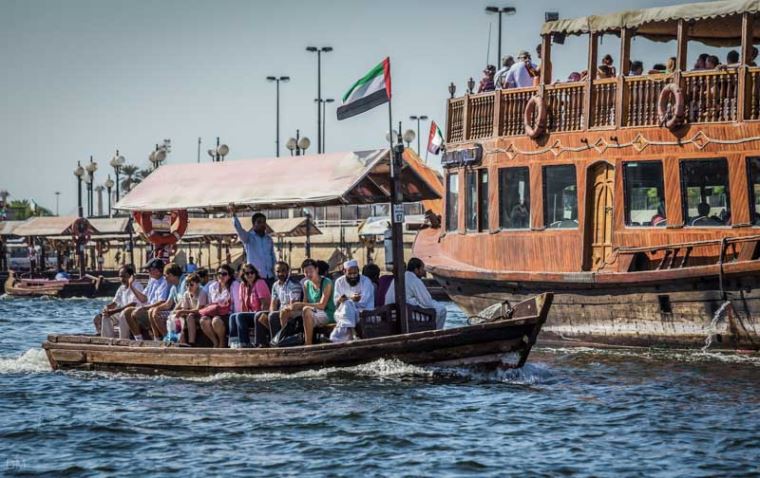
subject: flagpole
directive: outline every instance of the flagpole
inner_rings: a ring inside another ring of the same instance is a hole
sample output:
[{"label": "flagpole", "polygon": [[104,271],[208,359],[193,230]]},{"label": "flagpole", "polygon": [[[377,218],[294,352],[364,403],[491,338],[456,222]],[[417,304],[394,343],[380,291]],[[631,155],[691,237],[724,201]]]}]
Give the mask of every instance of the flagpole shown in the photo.
[{"label": "flagpole", "polygon": [[406,299],[403,236],[404,214],[400,176],[403,158],[403,144],[398,137],[398,144],[394,148],[394,142],[391,99],[390,97],[388,102],[389,122],[389,151],[391,183],[391,220],[394,290],[395,296],[398,307],[398,315],[402,333],[407,333],[408,329]]}]

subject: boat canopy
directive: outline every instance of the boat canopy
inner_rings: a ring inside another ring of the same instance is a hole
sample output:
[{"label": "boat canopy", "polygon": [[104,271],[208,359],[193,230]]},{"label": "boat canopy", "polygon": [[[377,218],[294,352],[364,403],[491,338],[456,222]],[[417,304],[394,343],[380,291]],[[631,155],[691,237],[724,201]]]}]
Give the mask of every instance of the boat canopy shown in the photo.
[{"label": "boat canopy", "polygon": [[14,231],[21,224],[25,221],[18,221],[12,220],[14,221],[0,221],[0,236],[12,236],[16,235]]},{"label": "boat canopy", "polygon": [[[579,18],[558,20],[544,23],[541,35],[556,34],[580,35],[591,32],[602,33],[618,32],[623,28],[634,29],[636,34],[655,41],[667,41],[676,37],[678,20],[682,19],[690,22],[688,35],[690,40],[695,40],[711,46],[731,46],[741,44],[741,35],[742,13],[760,13],[760,0],[724,0],[718,1],[684,4],[663,7],[626,11],[608,15],[595,15]],[[752,18],[754,37],[760,39],[760,18]]]},{"label": "boat canopy", "polygon": [[[164,165],[156,170],[119,201],[115,208],[127,211],[166,211],[182,209],[217,210],[227,208],[229,204],[254,209],[287,208],[308,205],[336,205],[381,203],[390,201],[389,149],[315,155],[214,162]],[[404,166],[401,173],[404,203],[441,198],[440,185],[429,184],[430,171],[416,158],[404,153]]]},{"label": "boat canopy", "polygon": [[[183,237],[185,240],[189,239],[209,237],[236,237],[237,233],[234,228],[232,219],[228,217],[220,218],[209,218],[189,217],[187,229]],[[305,217],[299,217],[295,218],[273,219],[267,219],[267,233],[276,237],[298,237],[306,235],[306,224],[307,222]],[[323,233],[314,225],[313,221],[309,221],[309,229],[310,235],[318,235]],[[138,224],[135,224],[135,228],[139,233],[140,229]]]},{"label": "boat canopy", "polygon": [[[57,236],[70,235],[72,226],[77,219],[77,216],[41,216],[30,218],[14,228],[13,235],[20,236]],[[90,221],[90,233],[94,235],[99,233],[100,231],[94,228]]]}]

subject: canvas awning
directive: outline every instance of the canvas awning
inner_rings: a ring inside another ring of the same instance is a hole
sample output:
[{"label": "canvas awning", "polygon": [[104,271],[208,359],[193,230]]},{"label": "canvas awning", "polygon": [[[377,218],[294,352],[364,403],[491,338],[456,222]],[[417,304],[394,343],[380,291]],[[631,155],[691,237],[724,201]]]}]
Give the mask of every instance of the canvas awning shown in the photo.
[{"label": "canvas awning", "polygon": [[0,221],[0,236],[15,236],[15,229],[21,224],[25,221]]},{"label": "canvas awning", "polygon": [[[161,166],[125,196],[115,207],[120,210],[135,211],[166,211],[180,209],[196,209],[217,210],[227,208],[229,204],[253,209],[284,208],[308,205],[370,204],[389,202],[390,166],[388,149],[316,155],[204,163],[173,164]],[[427,199],[441,199],[440,192],[417,171],[426,166],[419,164],[411,166],[405,154],[404,167],[401,173],[403,202],[415,202]]]},{"label": "canvas awning", "polygon": [[92,235],[115,237],[113,236],[128,235],[127,228],[129,221],[129,217],[119,217],[117,218],[92,218],[88,219],[93,228],[98,231]]},{"label": "canvas awning", "polygon": [[[267,222],[268,226],[273,230],[272,235],[276,237],[301,237],[306,236],[307,228],[307,222],[305,217],[296,217],[298,218],[268,219]],[[313,220],[308,221],[308,227],[309,235],[313,236],[322,234],[322,231],[315,225]]]},{"label": "canvas awning", "polygon": [[[608,15],[594,15],[585,17],[547,22],[542,27],[542,35],[557,33],[576,35],[591,32],[618,32],[623,28],[635,29],[635,34],[657,41],[665,41],[675,38],[677,31],[677,20],[682,19],[692,22],[688,30],[689,39],[715,46],[729,46],[741,44],[741,15],[746,12],[754,14],[760,12],[760,0],[723,0],[708,2],[683,4],[663,7],[626,11]],[[753,20],[755,38],[760,38],[760,19],[756,16]]]},{"label": "canvas awning", "polygon": [[[59,236],[71,234],[71,227],[77,219],[77,216],[43,216],[30,218],[15,228],[13,234],[17,236]],[[90,231],[93,235],[100,232],[90,224]]]}]

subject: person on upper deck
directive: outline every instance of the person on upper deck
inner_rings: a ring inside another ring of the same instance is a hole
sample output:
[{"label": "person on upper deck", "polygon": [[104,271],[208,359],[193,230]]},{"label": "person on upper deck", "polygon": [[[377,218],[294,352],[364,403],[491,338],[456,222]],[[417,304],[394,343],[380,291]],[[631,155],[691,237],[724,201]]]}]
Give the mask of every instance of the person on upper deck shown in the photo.
[{"label": "person on upper deck", "polygon": [[644,67],[643,62],[642,62],[638,60],[631,62],[628,76],[638,76],[643,75]]},{"label": "person on upper deck", "polygon": [[[405,273],[405,282],[406,300],[407,304],[427,308],[435,309],[436,313],[436,329],[444,329],[447,313],[445,305],[434,300],[427,288],[421,279],[426,276],[425,265],[422,260],[415,258],[411,258],[407,264],[407,270]],[[385,304],[392,304],[396,302],[395,293],[395,284],[392,282],[386,294]]]},{"label": "person on upper deck", "polygon": [[271,297],[269,288],[254,266],[246,264],[243,269],[239,286],[241,301],[241,308],[229,316],[230,348],[246,348],[251,347],[250,334],[250,328],[254,325],[257,315],[260,311],[269,309]]},{"label": "person on upper deck", "polygon": [[538,76],[537,66],[531,62],[531,55],[526,51],[521,51],[518,55],[516,63],[509,70],[506,77],[506,81],[509,88],[516,88],[529,87],[533,86],[533,78]]},{"label": "person on upper deck", "polygon": [[502,60],[502,67],[497,71],[495,75],[494,82],[496,89],[504,89],[508,87],[506,80],[506,77],[509,70],[515,63],[513,56],[507,54]]},{"label": "person on upper deck", "polygon": [[149,316],[150,309],[166,301],[169,295],[170,287],[163,274],[164,268],[164,263],[161,259],[155,258],[149,261],[146,266],[150,278],[143,294],[134,288],[132,290],[141,303],[139,306],[126,308],[119,320],[120,338],[128,340],[130,331],[136,340],[143,340],[146,336],[150,337],[151,333],[151,328]]},{"label": "person on upper deck", "polygon": [[335,281],[334,301],[337,307],[335,314],[336,326],[330,336],[331,342],[344,342],[353,338],[353,334],[361,311],[373,309],[375,301],[374,295],[375,291],[372,281],[367,277],[360,274],[357,260],[349,260],[343,264],[344,274]]},{"label": "person on upper deck", "polygon": [[694,71],[698,71],[705,70],[706,68],[706,62],[710,55],[706,54],[707,53],[703,53],[698,56],[698,57],[694,64],[693,69]]},{"label": "person on upper deck", "polygon": [[705,62],[705,69],[710,70],[718,68],[721,65],[718,57],[714,55],[709,55]]},{"label": "person on upper deck", "polygon": [[114,327],[122,316],[123,311],[129,307],[139,306],[141,303],[134,292],[143,293],[143,288],[139,281],[133,280],[135,269],[130,265],[125,265],[120,268],[118,273],[120,281],[120,285],[111,303],[107,304],[101,312],[94,318],[94,324],[97,332],[101,337],[112,338],[115,336]]},{"label": "person on upper deck", "polygon": [[260,272],[262,277],[270,288],[274,282],[274,267],[276,260],[274,247],[274,243],[271,237],[266,231],[266,216],[259,212],[253,214],[252,219],[253,227],[250,231],[243,228],[235,211],[234,205],[230,205],[229,209],[233,217],[233,223],[239,238],[244,247],[247,263],[252,265]]},{"label": "person on upper deck", "polygon": [[602,63],[599,67],[599,69],[604,66],[609,73],[609,77],[608,75],[607,78],[612,78],[617,76],[616,69],[614,65],[614,60],[610,54],[606,54],[602,59]]},{"label": "person on upper deck", "polygon": [[478,93],[493,91],[495,90],[494,79],[496,69],[494,65],[488,65],[483,71],[483,77],[480,82],[478,90]]},{"label": "person on upper deck", "polygon": [[[277,279],[272,288],[269,310],[258,313],[256,319],[255,334],[255,346],[269,346],[271,339],[281,330],[280,314],[284,307],[294,303],[302,302],[303,298],[303,288],[299,282],[291,278],[290,273],[290,266],[285,261],[278,261],[275,266],[275,272]],[[290,319],[300,317],[300,312],[296,311],[290,311]]]},{"label": "person on upper deck", "polygon": [[280,316],[281,327],[284,327],[293,317],[293,312],[301,311],[304,325],[304,339],[306,345],[311,345],[313,341],[313,332],[315,326],[334,323],[335,304],[333,298],[333,284],[331,280],[320,273],[316,261],[307,258],[302,263],[301,267],[306,279],[303,284],[304,296],[304,301],[293,303],[281,309]]},{"label": "person on upper deck", "polygon": [[752,50],[751,59],[748,63],[748,66],[752,67],[756,67],[757,66],[756,61],[758,54],[759,51],[757,47],[753,47]]},{"label": "person on upper deck", "polygon": [[597,79],[601,79],[614,78],[613,70],[610,66],[606,65],[600,65],[597,69]]},{"label": "person on upper deck", "polygon": [[666,65],[665,72],[669,74],[675,72],[676,68],[676,64],[677,60],[676,57],[669,57],[666,63]]},{"label": "person on upper deck", "polygon": [[737,68],[740,64],[740,56],[739,52],[735,50],[732,50],[727,53],[726,60],[726,64],[721,66],[725,68]]}]

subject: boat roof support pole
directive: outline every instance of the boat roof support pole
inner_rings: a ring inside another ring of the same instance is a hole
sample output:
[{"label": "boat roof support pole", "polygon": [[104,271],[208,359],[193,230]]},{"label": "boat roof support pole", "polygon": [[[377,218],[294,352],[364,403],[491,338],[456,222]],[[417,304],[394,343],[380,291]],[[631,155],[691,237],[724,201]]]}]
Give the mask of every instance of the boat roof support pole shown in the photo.
[{"label": "boat roof support pole", "polygon": [[684,19],[679,19],[677,25],[677,43],[676,66],[676,71],[681,72],[687,71],[687,59],[688,29],[688,25]]},{"label": "boat roof support pole", "polygon": [[746,120],[746,114],[749,95],[747,90],[748,66],[752,60],[753,42],[754,35],[753,28],[753,15],[747,12],[742,14],[741,38],[741,65],[738,69],[738,81],[737,118],[740,122]]},{"label": "boat roof support pole", "polygon": [[551,59],[551,35],[547,34],[542,36],[541,45],[541,56],[540,75],[541,85],[550,85],[551,83],[552,68]]},{"label": "boat roof support pole", "polygon": [[389,141],[391,146],[389,150],[391,197],[390,196],[393,267],[395,297],[398,308],[398,316],[402,331],[408,332],[405,280],[405,269],[403,241],[404,209],[403,200],[403,192],[401,182],[401,172],[403,164],[403,153],[404,149],[400,127],[396,141],[393,146],[394,139],[392,117],[391,103],[390,99],[388,103],[389,121]]},{"label": "boat roof support pole", "polygon": [[622,27],[620,34],[620,55],[619,68],[617,80],[616,99],[616,106],[615,125],[618,129],[624,126],[623,118],[626,118],[627,114],[624,110],[626,105],[624,99],[626,95],[624,90],[626,86],[625,82],[625,78],[630,70],[631,42],[633,32],[630,28]]},{"label": "boat roof support pole", "polygon": [[586,80],[583,110],[584,118],[584,129],[589,130],[591,123],[591,113],[593,102],[592,96],[593,92],[593,82],[596,76],[597,70],[598,44],[598,38],[599,34],[595,32],[589,32],[588,59],[587,76]]}]

